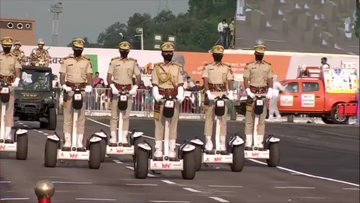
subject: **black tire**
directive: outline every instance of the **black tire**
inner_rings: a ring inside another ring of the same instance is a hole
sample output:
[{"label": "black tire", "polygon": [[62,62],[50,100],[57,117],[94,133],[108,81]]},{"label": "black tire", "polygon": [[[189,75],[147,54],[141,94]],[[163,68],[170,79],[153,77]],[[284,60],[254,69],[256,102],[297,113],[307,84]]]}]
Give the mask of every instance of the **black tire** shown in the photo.
[{"label": "black tire", "polygon": [[267,159],[267,163],[268,167],[275,167],[279,165],[280,161],[280,146],[279,142],[274,142],[276,143],[269,143],[269,159]]},{"label": "black tire", "polygon": [[332,109],[330,114],[330,118],[333,123],[336,124],[347,124],[349,119],[349,117],[339,117],[338,113],[338,109],[336,104]]},{"label": "black tire", "polygon": [[182,177],[183,179],[190,180],[194,179],[194,178],[196,174],[196,170],[195,155],[194,151],[189,151],[191,152],[183,152],[183,170],[181,171]]},{"label": "black tire", "polygon": [[202,159],[203,151],[201,146],[197,145],[195,145],[194,155],[195,167],[196,171],[199,171],[201,169],[202,163]]},{"label": "black tire", "polygon": [[134,166],[134,174],[135,178],[139,179],[143,179],[147,178],[148,172],[148,164],[149,152],[144,149],[138,147],[137,146],[135,150],[136,157],[135,155]]},{"label": "black tire", "polygon": [[48,122],[44,122],[40,121],[40,129],[46,129],[48,126]]},{"label": "black tire", "polygon": [[54,108],[49,108],[48,113],[48,120],[47,129],[50,130],[56,130],[57,124],[57,118],[56,109]]},{"label": "black tire", "polygon": [[326,124],[333,124],[332,120],[328,117],[321,117],[322,121]]},{"label": "black tire", "polygon": [[45,167],[55,167],[57,163],[57,154],[59,143],[55,141],[48,139],[47,139],[45,147],[44,159],[44,163]]},{"label": "black tire", "polygon": [[88,164],[90,169],[99,169],[101,165],[101,142],[93,142],[95,143],[90,143],[89,150],[89,160]]},{"label": "black tire", "polygon": [[232,152],[233,158],[232,160],[232,164],[230,164],[231,171],[234,172],[241,172],[243,170],[245,163],[244,146],[245,145],[241,145],[237,146],[233,146]]},{"label": "black tire", "polygon": [[17,144],[16,159],[21,160],[26,160],[28,155],[28,136],[27,134],[24,134],[20,135],[16,135],[17,139]]},{"label": "black tire", "polygon": [[101,138],[100,144],[101,148],[101,156],[100,154],[101,158],[101,162],[104,162],[105,160],[106,153],[107,143],[105,138]]}]

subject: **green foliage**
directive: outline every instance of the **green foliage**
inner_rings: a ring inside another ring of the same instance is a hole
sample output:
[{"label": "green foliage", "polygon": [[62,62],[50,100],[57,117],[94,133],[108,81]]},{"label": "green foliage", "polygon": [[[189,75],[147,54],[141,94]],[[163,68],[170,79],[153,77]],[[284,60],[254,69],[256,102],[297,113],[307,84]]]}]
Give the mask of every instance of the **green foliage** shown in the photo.
[{"label": "green foliage", "polygon": [[[226,19],[230,24],[230,19],[234,17],[236,6],[236,0],[189,0],[189,9],[187,13],[176,16],[169,10],[164,10],[159,13],[153,18],[148,14],[144,13],[145,14],[136,13],[128,19],[127,24],[117,22],[109,26],[104,32],[100,33],[97,42],[101,47],[108,48],[115,48],[120,41],[130,39],[139,43],[140,38],[136,32],[136,28],[143,27],[144,49],[153,49],[155,44],[154,39],[155,34],[162,35],[163,42],[167,41],[168,36],[176,36],[176,49],[179,51],[207,51],[214,45],[218,38],[217,27],[218,23],[223,19]],[[124,37],[119,36],[120,31]]]},{"label": "green foliage", "polygon": [[357,38],[360,38],[360,10],[359,7],[356,11],[356,22],[354,30],[355,30],[355,34]]}]

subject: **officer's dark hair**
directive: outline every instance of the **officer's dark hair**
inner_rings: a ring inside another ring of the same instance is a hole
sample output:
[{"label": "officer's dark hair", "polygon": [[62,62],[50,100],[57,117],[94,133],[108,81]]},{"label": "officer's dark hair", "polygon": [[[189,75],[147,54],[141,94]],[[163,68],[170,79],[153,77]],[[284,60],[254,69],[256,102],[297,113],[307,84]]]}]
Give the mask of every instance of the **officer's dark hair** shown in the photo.
[{"label": "officer's dark hair", "polygon": [[321,60],[323,60],[327,61],[327,58],[326,57],[322,57]]}]

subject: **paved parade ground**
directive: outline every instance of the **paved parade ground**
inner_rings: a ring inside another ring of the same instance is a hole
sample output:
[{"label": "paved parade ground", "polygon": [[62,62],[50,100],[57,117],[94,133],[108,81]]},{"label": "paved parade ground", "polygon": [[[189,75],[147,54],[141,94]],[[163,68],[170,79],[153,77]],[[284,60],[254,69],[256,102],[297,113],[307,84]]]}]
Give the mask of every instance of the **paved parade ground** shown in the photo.
[{"label": "paved parade ground", "polygon": [[[197,172],[194,180],[182,180],[180,171],[149,174],[148,179],[135,179],[133,173],[133,165],[131,156],[115,156],[107,157],[99,170],[89,169],[86,161],[65,161],[54,168],[45,168],[43,165],[46,136],[54,132],[38,129],[38,122],[25,122],[16,124],[29,129],[29,150],[28,159],[24,161],[16,160],[14,153],[1,153],[0,158],[0,202],[36,202],[34,187],[37,181],[45,179],[52,181],[55,187],[54,203],[67,202],[177,202],[181,203],[194,202],[359,202],[359,126],[305,124],[275,123],[267,123],[267,132],[275,135],[281,139],[281,157],[280,166],[276,168],[268,168],[263,160],[248,160],[243,171],[238,173],[231,172],[229,165],[217,165],[203,166],[201,171]],[[196,136],[203,140],[203,121],[181,121],[179,123],[179,134],[178,143]],[[133,118],[129,128],[143,131],[149,141],[153,144],[154,120]],[[86,125],[86,132],[91,134],[102,129],[109,133],[109,118],[88,118]],[[238,132],[243,132],[244,122],[229,121],[228,126],[228,136]],[[62,132],[62,117],[58,117],[58,134]]]}]

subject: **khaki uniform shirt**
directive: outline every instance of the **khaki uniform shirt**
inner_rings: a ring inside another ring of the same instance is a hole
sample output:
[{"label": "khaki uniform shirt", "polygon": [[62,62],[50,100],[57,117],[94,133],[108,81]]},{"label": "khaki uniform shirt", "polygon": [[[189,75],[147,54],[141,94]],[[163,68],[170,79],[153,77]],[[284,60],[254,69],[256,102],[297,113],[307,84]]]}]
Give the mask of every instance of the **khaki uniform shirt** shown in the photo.
[{"label": "khaki uniform shirt", "polygon": [[152,73],[152,82],[153,84],[158,86],[159,88],[168,89],[178,88],[178,86],[183,84],[184,82],[183,77],[181,73],[182,69],[182,65],[179,64],[175,62],[170,62],[166,64],[163,62],[159,63],[154,64],[154,69]]},{"label": "khaki uniform shirt", "polygon": [[89,74],[93,74],[92,66],[91,61],[90,59],[84,56],[79,57],[81,58],[76,58],[72,55],[69,56],[64,58],[62,65],[61,63],[60,73],[64,73],[67,82],[76,83],[86,83],[87,81],[87,75]]},{"label": "khaki uniform shirt", "polygon": [[[225,85],[226,88],[229,80],[234,80],[234,76],[230,65],[221,62],[219,63],[212,62],[214,63],[207,64],[205,65],[202,77],[204,78],[208,78],[208,83],[210,84],[221,85]],[[216,96],[222,96],[222,94],[226,93],[224,90],[223,92],[219,92],[214,94]],[[213,92],[215,91],[210,91]]]},{"label": "khaki uniform shirt", "polygon": [[113,77],[113,82],[122,85],[132,85],[133,81],[132,82],[133,75],[140,75],[140,71],[136,60],[132,58],[121,59],[121,57],[116,57],[111,59],[111,61],[109,65],[108,74],[111,74]]},{"label": "khaki uniform shirt", "polygon": [[273,77],[273,73],[271,64],[265,61],[259,62],[255,62],[257,61],[249,63],[248,63],[245,68],[243,75],[244,78],[248,78],[249,82],[249,85],[256,87],[267,87],[268,85],[267,80]]},{"label": "khaki uniform shirt", "polygon": [[12,50],[12,54],[17,57],[18,60],[21,65],[25,65],[25,55],[24,51],[20,50],[14,50],[16,49]]},{"label": "khaki uniform shirt", "polygon": [[17,59],[17,57],[11,54],[5,54],[4,52],[0,52],[0,75],[3,76],[14,76],[15,78],[15,69],[17,68],[21,69],[22,67]]},{"label": "khaki uniform shirt", "polygon": [[48,67],[50,62],[50,58],[51,58],[48,51],[44,49],[41,50],[37,48],[35,49],[33,49],[30,56],[30,64],[34,66],[43,66]]}]

